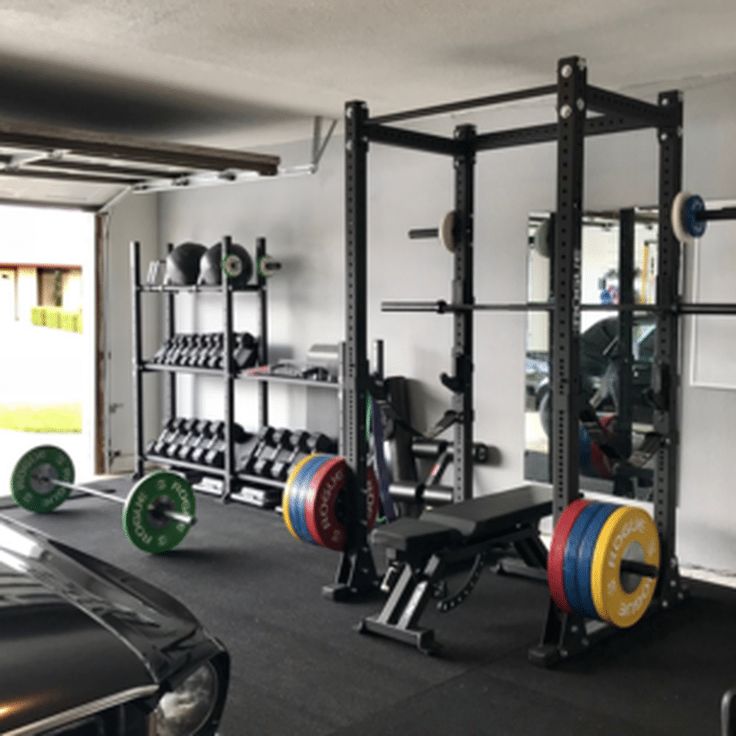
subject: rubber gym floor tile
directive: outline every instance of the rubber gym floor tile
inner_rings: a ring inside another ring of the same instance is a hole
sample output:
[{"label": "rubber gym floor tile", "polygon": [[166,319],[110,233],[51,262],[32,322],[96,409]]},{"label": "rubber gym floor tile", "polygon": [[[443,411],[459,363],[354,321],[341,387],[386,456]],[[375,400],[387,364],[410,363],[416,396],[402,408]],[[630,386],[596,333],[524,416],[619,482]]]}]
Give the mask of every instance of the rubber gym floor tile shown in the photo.
[{"label": "rubber gym floor tile", "polygon": [[[336,604],[321,598],[321,586],[334,578],[336,554],[293,541],[276,514],[242,506],[224,506],[212,498],[197,496],[199,522],[178,550],[153,558],[132,547],[121,530],[118,507],[88,499],[71,501],[52,514],[40,516],[16,509],[4,512],[164,588],[185,603],[229,648],[233,662],[231,687],[222,733],[244,736],[347,734],[534,734],[603,734],[716,733],[719,695],[736,681],[736,592],[707,585],[694,585],[694,597],[675,612],[647,622],[629,636],[612,639],[600,651],[551,671],[538,670],[526,662],[527,647],[538,639],[548,598],[544,584],[486,573],[465,605],[447,616],[429,609],[423,622],[435,628],[442,655],[430,658],[405,645],[357,634],[353,628],[362,617],[379,611],[381,599],[357,604]],[[115,484],[123,494],[130,484],[122,480]]]}]

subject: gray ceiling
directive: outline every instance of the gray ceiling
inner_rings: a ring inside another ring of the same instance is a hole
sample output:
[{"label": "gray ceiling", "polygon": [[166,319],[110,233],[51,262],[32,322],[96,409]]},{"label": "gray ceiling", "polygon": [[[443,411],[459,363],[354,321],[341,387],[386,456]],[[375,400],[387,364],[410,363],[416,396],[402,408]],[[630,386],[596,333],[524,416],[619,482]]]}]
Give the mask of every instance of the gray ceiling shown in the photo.
[{"label": "gray ceiling", "polygon": [[371,0],[25,0],[4,0],[0,6],[1,67],[0,116],[146,135],[246,147],[309,136],[308,118],[316,113],[339,117],[345,99],[364,98],[375,113],[551,81],[555,58],[575,52],[587,56],[594,82],[619,89],[650,83],[697,84],[709,78],[736,71],[736,2],[732,0],[569,0],[564,3],[539,0]]}]

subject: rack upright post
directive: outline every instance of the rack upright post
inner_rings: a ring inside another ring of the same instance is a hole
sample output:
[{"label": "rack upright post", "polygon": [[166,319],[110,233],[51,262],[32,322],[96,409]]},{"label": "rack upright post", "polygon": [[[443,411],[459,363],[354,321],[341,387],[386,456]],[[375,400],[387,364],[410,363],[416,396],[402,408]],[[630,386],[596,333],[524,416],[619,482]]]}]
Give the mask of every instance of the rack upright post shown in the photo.
[{"label": "rack upright post", "polygon": [[337,600],[345,600],[374,589],[377,582],[375,565],[368,541],[367,514],[367,471],[366,410],[370,379],[369,374],[367,340],[367,166],[368,138],[365,130],[369,112],[364,102],[355,101],[347,103],[345,111],[346,221],[346,338],[344,346],[343,387],[341,449],[352,472],[349,477],[346,498],[346,518],[350,520],[346,550],[341,555],[334,584],[323,588],[325,596]]},{"label": "rack upright post", "polygon": [[130,248],[130,258],[132,293],[131,295],[133,312],[132,325],[132,365],[133,389],[134,439],[134,479],[143,478],[145,449],[144,442],[144,419],[142,407],[143,395],[143,374],[141,303],[140,265],[140,245],[139,241],[132,241]]},{"label": "rack upright post", "polygon": [[[235,471],[235,459],[233,435],[234,411],[234,388],[235,374],[233,354],[233,287],[229,278],[223,273],[222,280],[223,320],[223,360],[225,416],[225,447],[223,487],[221,497],[224,502],[229,499],[233,489],[233,483]],[[232,241],[229,235],[222,238],[222,262],[225,263],[230,253]]]},{"label": "rack upright post", "polygon": [[661,605],[665,608],[683,596],[675,550],[676,524],[676,508],[678,493],[678,457],[679,435],[678,429],[679,359],[680,355],[678,315],[674,309],[677,305],[679,288],[680,245],[673,232],[670,215],[674,199],[682,186],[682,100],[679,91],[670,91],[659,94],[659,107],[673,112],[667,122],[657,128],[659,147],[659,201],[657,303],[664,310],[657,313],[657,324],[653,386],[655,405],[654,428],[661,438],[655,465],[654,519],[659,531],[662,547],[663,571],[658,583],[658,592]]},{"label": "rack upright post", "polygon": [[[473,376],[474,369],[473,342],[474,315],[472,309],[453,313],[453,331],[454,387],[451,406],[459,418],[454,428],[454,468],[453,501],[459,502],[473,498],[473,439],[474,405]],[[455,132],[455,139],[463,145],[462,151],[454,157],[456,237],[454,252],[454,271],[452,300],[455,304],[474,305],[474,255],[473,245],[474,223],[474,180],[476,156],[475,151],[475,127],[471,125],[458,126]]]}]

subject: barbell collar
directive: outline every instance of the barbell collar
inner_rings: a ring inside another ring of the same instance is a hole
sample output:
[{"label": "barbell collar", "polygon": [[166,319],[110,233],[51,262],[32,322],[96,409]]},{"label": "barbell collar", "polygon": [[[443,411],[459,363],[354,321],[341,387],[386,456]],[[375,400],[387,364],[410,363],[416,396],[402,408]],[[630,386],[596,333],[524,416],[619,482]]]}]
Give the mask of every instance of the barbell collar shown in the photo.
[{"label": "barbell collar", "polygon": [[191,527],[195,525],[197,521],[196,517],[191,516],[183,513],[167,509],[163,509],[156,512],[177,523],[181,523]]}]

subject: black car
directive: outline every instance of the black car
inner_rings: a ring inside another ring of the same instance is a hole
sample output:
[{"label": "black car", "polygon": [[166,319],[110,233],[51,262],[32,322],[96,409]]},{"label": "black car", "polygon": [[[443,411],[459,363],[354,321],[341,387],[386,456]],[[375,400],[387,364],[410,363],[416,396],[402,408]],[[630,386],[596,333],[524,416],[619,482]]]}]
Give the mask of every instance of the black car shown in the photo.
[{"label": "black car", "polygon": [[52,735],[57,736],[209,736],[215,734],[223,711],[229,680],[229,656],[223,645],[206,633],[195,617],[179,602],[151,585],[119,569],[54,540],[10,518],[0,515],[0,732],[6,736]]}]

